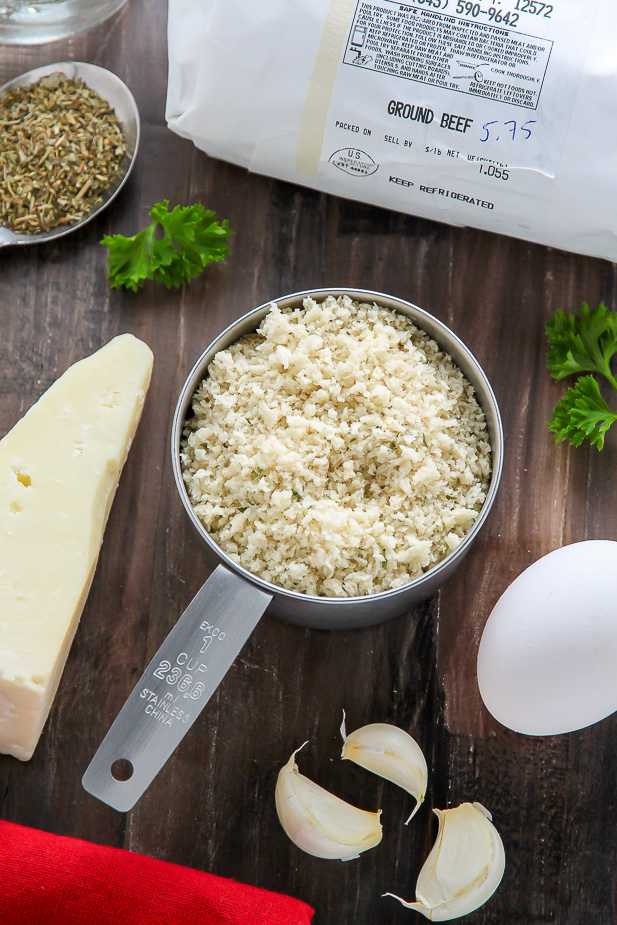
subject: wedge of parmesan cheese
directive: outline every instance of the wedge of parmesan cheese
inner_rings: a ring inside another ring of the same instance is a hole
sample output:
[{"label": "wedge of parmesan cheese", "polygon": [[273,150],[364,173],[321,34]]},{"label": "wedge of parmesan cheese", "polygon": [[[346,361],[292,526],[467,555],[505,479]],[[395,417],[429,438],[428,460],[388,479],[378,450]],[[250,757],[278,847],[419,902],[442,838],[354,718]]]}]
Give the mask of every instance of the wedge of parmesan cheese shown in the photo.
[{"label": "wedge of parmesan cheese", "polygon": [[128,333],[115,338],[97,352],[70,367],[0,442],[0,751],[27,761],[32,755],[49,712],[94,575],[105,526],[125,459],[137,427],[151,376],[153,356],[147,345]]}]

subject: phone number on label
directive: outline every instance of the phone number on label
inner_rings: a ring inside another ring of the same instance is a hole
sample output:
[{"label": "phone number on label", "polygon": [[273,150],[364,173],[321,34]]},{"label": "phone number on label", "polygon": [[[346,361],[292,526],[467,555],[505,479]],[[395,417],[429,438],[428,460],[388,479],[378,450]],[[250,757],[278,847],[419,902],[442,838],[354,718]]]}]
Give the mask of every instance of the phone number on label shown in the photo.
[{"label": "phone number on label", "polygon": [[[487,9],[483,9],[481,3],[473,0],[456,0],[456,14],[463,14],[477,18],[481,16],[486,16],[491,21],[512,26],[516,26],[520,17],[520,13],[526,13],[550,19],[554,8],[553,5],[535,0],[515,0],[514,9],[504,11],[493,5]],[[415,6],[427,7],[431,9],[447,10],[450,0],[413,0],[412,4],[401,5],[400,10],[410,9]]]},{"label": "phone number on label", "polygon": [[490,21],[511,26],[516,26],[520,18],[520,12],[527,12],[534,15],[550,18],[553,11],[553,6],[536,0],[517,0],[513,10],[504,11],[495,6],[491,6],[487,9],[483,9],[480,3],[472,0],[457,0],[456,13],[477,18],[484,15]]}]

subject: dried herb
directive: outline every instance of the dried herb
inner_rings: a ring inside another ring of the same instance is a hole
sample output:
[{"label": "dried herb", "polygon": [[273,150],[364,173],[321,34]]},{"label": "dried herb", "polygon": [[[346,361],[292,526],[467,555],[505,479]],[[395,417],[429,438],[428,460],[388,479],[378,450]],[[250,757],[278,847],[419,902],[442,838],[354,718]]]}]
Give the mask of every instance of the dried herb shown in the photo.
[{"label": "dried herb", "polygon": [[60,73],[54,73],[32,85],[14,88],[0,99],[0,224],[18,233],[34,234],[79,221],[101,202],[102,194],[112,185],[118,174],[121,162],[126,153],[126,146],[116,114],[107,102],[81,81],[72,80]]}]

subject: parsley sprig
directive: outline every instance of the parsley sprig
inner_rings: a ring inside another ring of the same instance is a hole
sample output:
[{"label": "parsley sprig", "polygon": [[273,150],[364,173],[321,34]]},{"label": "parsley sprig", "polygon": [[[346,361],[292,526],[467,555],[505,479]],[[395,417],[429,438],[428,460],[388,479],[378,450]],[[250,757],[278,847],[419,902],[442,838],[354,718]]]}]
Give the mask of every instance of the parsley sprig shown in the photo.
[{"label": "parsley sprig", "polygon": [[142,286],[145,280],[151,278],[169,288],[182,286],[201,273],[210,262],[222,262],[229,253],[228,238],[233,232],[229,229],[227,221],[218,222],[215,213],[198,204],[184,207],[178,206],[169,211],[169,200],[163,200],[155,205],[150,212],[152,223],[132,237],[126,237],[122,235],[105,236],[101,243],[108,248],[108,278],[113,288],[127,288],[135,291]]},{"label": "parsley sprig", "polygon": [[611,311],[602,303],[594,310],[586,302],[575,314],[567,316],[560,309],[547,324],[546,330],[551,349],[547,356],[550,375],[558,381],[568,376],[584,373],[568,391],[556,406],[549,424],[550,430],[555,434],[556,442],[567,439],[573,446],[578,446],[586,439],[599,450],[603,449],[606,432],[617,419],[617,413],[613,412],[602,395],[597,380],[592,373],[603,376],[617,392],[617,381],[610,368],[611,359],[617,352],[617,312]]}]

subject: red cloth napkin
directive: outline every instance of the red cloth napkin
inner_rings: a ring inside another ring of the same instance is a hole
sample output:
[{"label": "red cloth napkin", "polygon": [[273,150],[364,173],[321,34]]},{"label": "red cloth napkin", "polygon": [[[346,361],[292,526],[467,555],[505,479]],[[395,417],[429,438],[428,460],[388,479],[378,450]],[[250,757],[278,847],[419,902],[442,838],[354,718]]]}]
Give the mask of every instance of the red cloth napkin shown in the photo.
[{"label": "red cloth napkin", "polygon": [[97,845],[78,839],[56,836],[0,820],[0,925],[309,925],[314,911],[309,906],[288,897],[127,851]]}]

